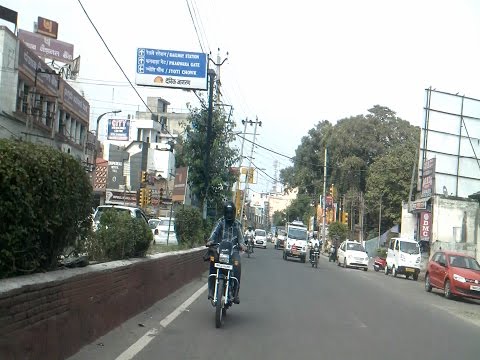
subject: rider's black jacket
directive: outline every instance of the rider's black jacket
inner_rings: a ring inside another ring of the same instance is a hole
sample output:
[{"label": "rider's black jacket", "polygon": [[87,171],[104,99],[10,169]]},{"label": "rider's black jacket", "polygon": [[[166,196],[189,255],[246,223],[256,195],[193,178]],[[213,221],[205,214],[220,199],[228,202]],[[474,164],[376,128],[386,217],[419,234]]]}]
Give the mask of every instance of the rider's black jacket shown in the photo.
[{"label": "rider's black jacket", "polygon": [[223,217],[218,220],[209,238],[209,241],[218,244],[224,239],[233,243],[233,246],[238,245],[235,249],[235,251],[239,251],[244,238],[243,235],[242,227],[239,221],[235,220],[232,224],[228,224]]}]

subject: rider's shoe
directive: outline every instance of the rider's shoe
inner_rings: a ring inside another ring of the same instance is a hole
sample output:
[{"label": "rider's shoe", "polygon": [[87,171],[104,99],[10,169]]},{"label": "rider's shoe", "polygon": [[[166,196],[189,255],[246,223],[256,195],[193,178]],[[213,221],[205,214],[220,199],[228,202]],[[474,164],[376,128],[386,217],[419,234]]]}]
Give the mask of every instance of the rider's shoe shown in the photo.
[{"label": "rider's shoe", "polygon": [[236,304],[240,304],[240,299],[238,294],[236,297],[235,295],[233,302]]}]

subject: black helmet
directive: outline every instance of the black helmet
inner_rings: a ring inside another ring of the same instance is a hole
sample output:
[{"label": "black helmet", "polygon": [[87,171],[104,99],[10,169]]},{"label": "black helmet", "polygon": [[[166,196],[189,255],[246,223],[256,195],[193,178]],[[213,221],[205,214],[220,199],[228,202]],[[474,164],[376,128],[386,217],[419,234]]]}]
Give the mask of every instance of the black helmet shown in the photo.
[{"label": "black helmet", "polygon": [[233,202],[234,201],[226,201],[224,205],[224,217],[227,223],[233,223],[235,220],[236,212],[236,208]]}]

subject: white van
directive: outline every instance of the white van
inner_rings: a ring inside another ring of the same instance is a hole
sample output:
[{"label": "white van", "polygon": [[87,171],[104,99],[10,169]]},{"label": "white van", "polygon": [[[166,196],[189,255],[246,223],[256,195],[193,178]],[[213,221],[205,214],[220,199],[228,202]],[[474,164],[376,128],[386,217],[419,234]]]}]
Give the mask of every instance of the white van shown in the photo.
[{"label": "white van", "polygon": [[388,249],[386,262],[385,273],[387,275],[391,272],[395,278],[399,273],[405,275],[407,280],[411,275],[414,281],[418,280],[420,269],[421,256],[419,244],[415,240],[406,238],[392,238],[390,241],[390,245]]},{"label": "white van", "polygon": [[301,262],[306,263],[306,256],[308,237],[308,233],[306,225],[299,221],[294,221],[291,223],[287,224],[287,231],[285,245],[283,255],[284,260],[288,260],[288,257],[292,257],[299,258]]}]

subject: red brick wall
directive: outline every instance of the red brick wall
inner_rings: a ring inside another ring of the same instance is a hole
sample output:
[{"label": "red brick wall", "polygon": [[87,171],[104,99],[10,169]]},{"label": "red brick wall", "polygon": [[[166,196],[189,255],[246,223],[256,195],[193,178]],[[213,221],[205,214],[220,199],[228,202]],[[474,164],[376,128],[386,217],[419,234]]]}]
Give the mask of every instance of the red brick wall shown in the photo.
[{"label": "red brick wall", "polygon": [[0,360],[20,359],[24,360],[63,359],[74,354],[83,346],[93,341],[190,281],[207,269],[208,264],[202,260],[203,249],[185,254],[173,255],[156,259],[144,259],[110,269],[100,269],[96,271],[90,271],[65,279],[28,285],[5,293],[0,293]]}]

